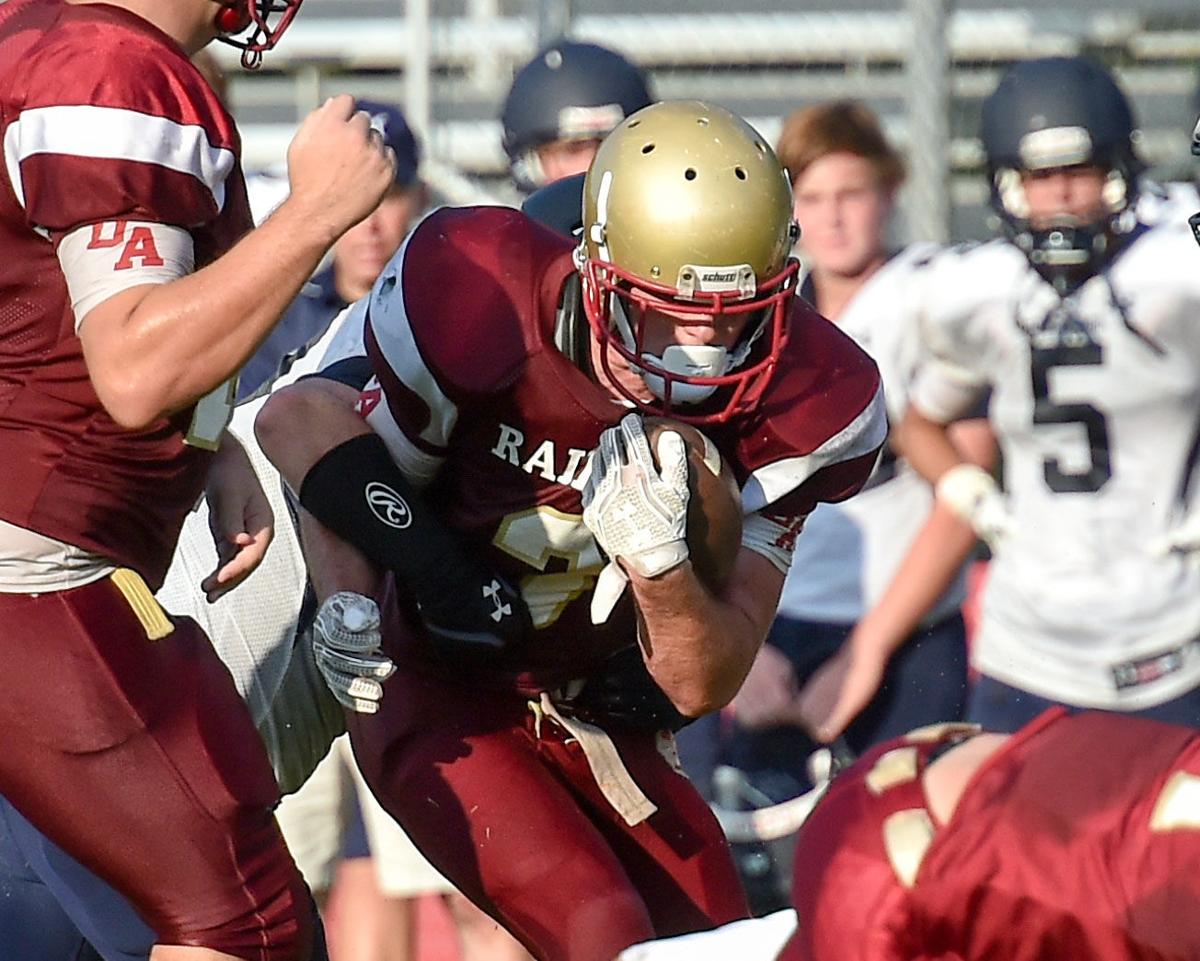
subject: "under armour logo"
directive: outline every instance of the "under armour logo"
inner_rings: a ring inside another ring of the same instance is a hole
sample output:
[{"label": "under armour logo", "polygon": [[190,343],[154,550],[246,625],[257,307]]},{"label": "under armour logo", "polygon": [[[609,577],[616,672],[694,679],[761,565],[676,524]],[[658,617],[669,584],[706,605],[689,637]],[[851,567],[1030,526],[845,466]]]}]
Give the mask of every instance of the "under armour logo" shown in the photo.
[{"label": "under armour logo", "polygon": [[497,624],[506,616],[512,614],[512,608],[510,604],[503,601],[500,596],[501,585],[497,580],[493,580],[490,584],[483,587],[482,592],[484,598],[492,601],[495,607],[490,616]]}]

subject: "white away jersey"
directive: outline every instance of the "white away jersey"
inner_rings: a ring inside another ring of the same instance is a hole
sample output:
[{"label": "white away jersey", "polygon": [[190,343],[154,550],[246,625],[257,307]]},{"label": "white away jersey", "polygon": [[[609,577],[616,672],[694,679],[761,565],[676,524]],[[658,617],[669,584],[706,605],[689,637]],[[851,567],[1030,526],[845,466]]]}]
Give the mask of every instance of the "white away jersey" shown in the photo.
[{"label": "white away jersey", "polygon": [[[261,564],[241,585],[209,605],[198,585],[216,567],[217,557],[208,525],[208,506],[205,500],[187,517],[158,600],[172,615],[191,617],[200,624],[228,669],[261,734],[282,788],[287,792],[298,788],[328,749],[333,738],[341,732],[341,713],[296,635],[307,583],[307,572],[298,534],[289,512],[280,475],[263,454],[252,431],[255,417],[266,401],[265,395],[236,407],[228,431],[242,442],[273,509],[276,533]],[[362,316],[348,309],[336,318],[318,343],[273,385],[273,390],[354,353],[352,349],[329,350],[340,331],[343,343],[361,342]],[[360,329],[354,335],[343,329],[356,322]],[[292,665],[298,658],[306,658],[304,664]]]},{"label": "white away jersey", "polygon": [[257,725],[266,717],[291,660],[296,629],[307,577],[304,561],[285,502],[279,474],[267,460],[254,438],[253,420],[266,398],[261,398],[237,408],[228,430],[242,442],[271,504],[275,519],[275,535],[260,566],[240,586],[209,605],[198,585],[217,566],[217,556],[208,524],[208,507],[206,499],[187,517],[158,600],[172,614],[191,617],[201,625],[228,668]]},{"label": "white away jersey", "polygon": [[937,358],[924,367],[914,388],[913,403],[927,415],[945,420],[989,383],[993,388],[989,415],[1002,447],[1007,495],[1016,523],[992,564],[975,651],[975,666],[1005,682],[1071,704],[1132,710],[1160,703],[1200,684],[1200,572],[1179,556],[1159,556],[1153,548],[1197,498],[1192,484],[1200,419],[1200,253],[1185,223],[1172,219],[1140,234],[1105,274],[1092,278],[1063,303],[1011,244],[1000,242],[947,252],[928,270],[922,333]]},{"label": "white away jersey", "polygon": [[[803,535],[799,537],[778,610],[782,615],[802,620],[848,624],[857,622],[881,597],[931,510],[933,498],[929,484],[886,447],[865,488],[850,499],[837,504],[819,503],[806,520]],[[920,346],[910,300],[921,274],[940,248],[931,244],[913,244],[895,255],[868,280],[835,322],[869,354],[879,367],[890,419],[895,424],[906,408],[908,392],[920,359]],[[937,623],[958,610],[966,593],[962,577],[926,615],[925,624]]]}]

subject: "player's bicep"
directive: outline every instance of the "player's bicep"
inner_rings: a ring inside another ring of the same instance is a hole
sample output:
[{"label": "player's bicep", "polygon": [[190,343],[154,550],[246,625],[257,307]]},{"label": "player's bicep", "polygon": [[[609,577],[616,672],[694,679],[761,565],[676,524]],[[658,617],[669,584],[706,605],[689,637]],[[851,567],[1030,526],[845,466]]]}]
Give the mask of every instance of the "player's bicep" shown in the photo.
[{"label": "player's bicep", "polygon": [[140,288],[152,288],[190,274],[195,266],[193,238],[187,230],[169,224],[123,220],[113,220],[80,227],[64,235],[58,243],[57,253],[76,319],[76,329],[80,330],[85,319],[96,310],[108,304],[103,316],[126,313],[141,297],[127,296],[111,304],[116,296]]},{"label": "player's bicep", "polygon": [[60,238],[57,253],[75,317],[75,325],[93,383],[102,401],[108,404],[109,388],[128,372],[130,358],[137,349],[128,321],[148,295],[157,287],[189,274],[194,266],[193,238],[186,230],[166,224],[115,220],[79,227]]}]

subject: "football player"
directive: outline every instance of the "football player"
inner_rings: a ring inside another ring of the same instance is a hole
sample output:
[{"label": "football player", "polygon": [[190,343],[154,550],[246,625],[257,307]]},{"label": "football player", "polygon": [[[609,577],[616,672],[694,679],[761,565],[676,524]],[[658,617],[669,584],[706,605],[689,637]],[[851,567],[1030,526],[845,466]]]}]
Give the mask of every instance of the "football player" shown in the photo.
[{"label": "football player", "polygon": [[652,100],[644,73],[618,53],[596,44],[562,40],[539,52],[517,72],[502,105],[503,148],[509,157],[511,177],[521,190],[530,191],[586,171],[602,139],[628,115],[648,105]]},{"label": "football player", "polygon": [[292,197],[270,222],[251,233],[234,123],[187,57],[220,35],[239,45],[249,66],[278,41],[299,6],[298,0],[173,0],[168,4],[12,0],[0,7],[0,108],[5,162],[0,177],[0,279],[9,305],[0,337],[0,444],[6,452],[6,482],[0,486],[0,726],[7,736],[0,758],[0,791],[39,828],[129,897],[159,937],[154,960],[307,959],[311,949],[310,901],[270,814],[278,792],[252,722],[225,669],[193,621],[168,617],[154,600],[182,522],[210,474],[222,566],[205,584],[214,597],[252,570],[270,536],[269,510],[240,447],[223,435],[233,374],[268,332],[333,240],[373,208],[392,179],[393,159],[347,98],[336,98],[309,115],[291,148]]},{"label": "football player", "polygon": [[[984,104],[982,133],[995,210],[1005,227],[1005,240],[949,252],[924,271],[929,290],[920,296],[922,335],[935,357],[919,373],[899,435],[904,455],[937,486],[937,499],[965,517],[992,545],[994,554],[972,660],[982,675],[970,698],[967,717],[995,730],[1012,731],[1054,703],[1138,713],[1185,725],[1200,725],[1200,540],[1195,487],[1200,405],[1200,334],[1194,321],[1200,300],[1195,248],[1182,218],[1165,218],[1150,228],[1135,216],[1139,165],[1130,105],[1108,71],[1087,58],[1034,59],[1011,68]],[[946,425],[991,388],[989,416],[1003,452],[1005,495],[985,471],[967,464],[947,440]]]},{"label": "football player", "polygon": [[[738,723],[730,763],[758,773],[754,783],[778,800],[804,790],[803,759],[815,749],[804,727],[831,741],[872,701],[871,708],[849,729],[848,744],[855,752],[922,724],[961,717],[966,697],[966,637],[960,607],[965,596],[961,562],[975,542],[973,532],[945,508],[934,510],[929,485],[890,449],[881,459],[866,490],[841,505],[819,505],[808,520],[785,585],[776,622],[734,706]],[[846,101],[810,106],[787,117],[778,150],[792,180],[801,251],[806,267],[800,293],[860,344],[879,365],[892,418],[898,422],[921,350],[903,308],[909,288],[939,248],[922,242],[896,251],[888,246],[886,233],[904,170],[899,156],[884,137],[876,117],[864,105]],[[976,417],[953,425],[955,441],[974,460],[987,463],[995,449],[985,422]],[[859,679],[863,663],[876,667],[879,647],[891,654],[887,675]]]},{"label": "football player", "polygon": [[1200,738],[1193,729],[1106,712],[1069,713],[1053,708],[1012,736],[949,729],[920,731],[881,746],[837,778],[799,834],[793,890],[798,930],[778,961],[900,961],[906,959],[995,957],[1042,961],[1071,957],[1110,961],[1154,961],[1195,957],[1200,949],[1200,918],[1190,908],[1200,895]]},{"label": "football player", "polygon": [[1200,922],[1192,908],[1200,894],[1200,737],[1193,729],[1107,712],[1072,713],[1054,707],[1013,735],[981,733],[976,726],[947,724],[920,729],[875,747],[851,769],[838,773],[801,828],[795,853],[794,910],[700,934],[639,945],[622,953],[618,961],[701,961],[737,955],[751,961],[916,961],[993,958],[1051,961],[1067,957],[1100,961],[1182,961],[1200,952]]},{"label": "football player", "polygon": [[[204,499],[187,517],[157,600],[174,616],[193,618],[203,629],[232,676],[265,745],[286,805],[317,771],[350,756],[343,748],[344,718],[338,702],[363,707],[361,698],[379,694],[380,663],[343,657],[329,647],[322,633],[293,514],[280,478],[259,449],[251,426],[266,397],[236,407],[227,431],[243,445],[275,516],[282,519],[260,564],[243,586],[208,603],[196,586],[218,561],[209,528],[210,512]],[[0,916],[0,942],[14,957],[53,961],[89,961],[96,954],[105,961],[146,961],[155,937],[124,898],[47,839],[0,797]],[[278,387],[312,373],[361,388],[370,374],[362,352],[361,317],[356,317],[358,332],[344,311],[276,383]],[[505,933],[454,892],[447,900],[463,938],[464,958],[514,957],[520,950]],[[378,835],[389,870],[409,868],[411,844],[383,811],[372,815],[372,844]],[[301,842],[319,850],[334,832],[323,825]]]},{"label": "football player", "polygon": [[[365,605],[375,582],[364,556],[393,577],[384,595],[385,654],[398,664],[376,712],[349,718],[355,754],[374,792],[439,869],[525,943],[536,957],[557,961],[610,960],[621,948],[657,934],[694,930],[744,916],[747,908],[720,829],[694,788],[671,765],[668,723],[722,707],[736,692],[769,625],[800,524],[817,501],[842,499],[862,486],[887,432],[877,371],[861,349],[796,296],[790,190],[770,146],[740,118],[710,104],[682,101],[652,105],[626,119],[603,143],[586,177],[582,241],[577,245],[509,209],[442,209],[418,225],[362,306],[374,379],[358,398],[330,385],[306,381],[273,396],[256,423],[264,449],[319,523],[306,542],[315,586],[325,605]],[[691,564],[685,535],[688,492],[681,440],[669,430],[652,452],[641,423],[647,413],[700,424],[738,476],[745,519],[741,550],[726,584],[701,584]],[[610,663],[630,656],[643,659],[672,712],[638,711],[634,691],[610,699]]]},{"label": "football player", "polygon": [[[281,519],[262,561],[244,585],[209,604],[196,586],[216,561],[205,501],[187,517],[158,600],[173,616],[190,617],[200,624],[228,669],[264,742],[282,793],[294,792],[307,778],[344,728],[342,713],[316,664],[316,653],[326,654],[312,628],[315,605],[305,599],[306,575],[304,561],[278,476],[255,445],[251,427],[259,402],[237,408],[228,431],[243,443],[275,516]],[[0,797],[0,885],[7,893],[0,901],[0,942],[10,957],[48,961],[72,961],[94,950],[105,961],[146,961],[155,936],[122,896],[36,831],[31,824]],[[345,684],[338,694],[349,696]]]}]

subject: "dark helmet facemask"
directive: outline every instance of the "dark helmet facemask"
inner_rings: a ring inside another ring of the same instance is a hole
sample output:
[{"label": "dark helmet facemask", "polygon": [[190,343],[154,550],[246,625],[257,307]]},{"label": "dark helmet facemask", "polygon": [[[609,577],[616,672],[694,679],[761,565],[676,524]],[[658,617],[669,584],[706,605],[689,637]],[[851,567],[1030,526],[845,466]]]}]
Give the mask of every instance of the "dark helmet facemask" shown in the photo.
[{"label": "dark helmet facemask", "polygon": [[[1006,237],[1024,253],[1035,270],[1063,296],[1105,268],[1137,225],[1134,209],[1142,165],[1134,150],[1135,133],[1130,105],[1108,71],[1085,57],[1028,60],[1013,67],[984,104],[982,134],[987,160],[993,208],[999,216]],[[1096,166],[1108,172],[1102,195],[1103,208],[1098,218],[1088,223],[1066,215],[1036,225],[1030,218],[1022,175],[1082,165]]]}]

